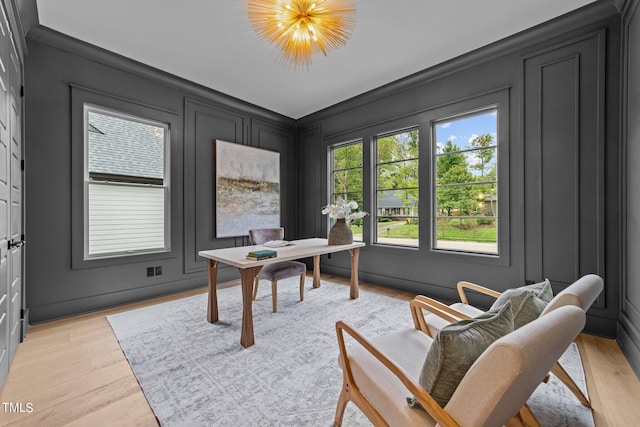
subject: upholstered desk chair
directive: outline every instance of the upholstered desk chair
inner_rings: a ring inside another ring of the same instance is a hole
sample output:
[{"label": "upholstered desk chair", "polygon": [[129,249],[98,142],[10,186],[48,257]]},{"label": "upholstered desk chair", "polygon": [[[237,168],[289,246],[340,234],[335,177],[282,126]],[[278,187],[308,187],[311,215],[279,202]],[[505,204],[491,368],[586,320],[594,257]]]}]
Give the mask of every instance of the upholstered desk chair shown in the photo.
[{"label": "upholstered desk chair", "polygon": [[[433,341],[431,337],[417,329],[400,330],[370,341],[341,320],[336,325],[340,354],[340,362],[343,372],[343,385],[336,410],[335,425],[341,426],[345,405],[351,400],[375,426],[450,426],[472,427],[532,424],[521,416],[529,397],[547,375],[550,369],[584,327],[586,313],[577,307],[565,306],[535,320],[493,342],[470,367],[444,407],[440,406],[418,381],[425,357]],[[411,396],[425,409],[409,406],[406,399]]]},{"label": "upholstered desk chair", "polygon": [[[253,299],[256,299],[260,279],[270,280],[272,287],[272,311],[277,313],[277,283],[279,280],[295,276],[300,276],[300,301],[304,301],[304,287],[306,271],[306,264],[296,261],[285,261],[278,263],[265,265],[260,271],[254,280]],[[252,245],[260,245],[269,241],[276,240],[284,240],[284,227],[275,228],[255,229],[249,230],[249,238]]]},{"label": "upholstered desk chair", "polygon": [[[495,298],[500,297],[501,293],[496,291],[470,282],[463,281],[458,283],[457,287],[461,302],[448,305],[443,304],[435,300],[422,296],[416,297],[424,303],[423,308],[430,313],[420,316],[414,312],[414,322],[418,323],[423,331],[433,337],[443,327],[453,322],[478,316],[486,311],[470,305],[465,289],[477,292]],[[603,279],[594,273],[582,277],[560,292],[552,298],[539,316],[543,316],[565,305],[576,306],[586,312],[603,290]],[[592,407],[589,400],[566,372],[560,364],[556,363],[551,371],[555,375],[567,386],[584,406]]]}]

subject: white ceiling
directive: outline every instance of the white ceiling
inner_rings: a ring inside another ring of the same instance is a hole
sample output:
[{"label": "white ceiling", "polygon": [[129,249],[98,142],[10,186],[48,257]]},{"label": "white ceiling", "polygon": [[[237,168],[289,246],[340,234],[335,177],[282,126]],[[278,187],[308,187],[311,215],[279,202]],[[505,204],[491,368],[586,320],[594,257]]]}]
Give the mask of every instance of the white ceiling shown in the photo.
[{"label": "white ceiling", "polygon": [[279,51],[256,35],[247,19],[245,0],[37,0],[40,23],[45,26],[205,86],[295,119],[299,118],[541,23],[592,2],[593,0],[473,0],[440,1],[416,0],[352,0],[357,9],[355,30],[346,47],[329,53],[328,57],[314,56],[310,70],[297,70],[279,62]]}]

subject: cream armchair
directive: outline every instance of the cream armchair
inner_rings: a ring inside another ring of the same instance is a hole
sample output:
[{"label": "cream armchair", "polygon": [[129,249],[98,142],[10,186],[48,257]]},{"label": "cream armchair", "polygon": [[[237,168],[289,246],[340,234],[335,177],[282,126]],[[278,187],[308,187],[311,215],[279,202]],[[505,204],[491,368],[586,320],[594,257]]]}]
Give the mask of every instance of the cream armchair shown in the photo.
[{"label": "cream armchair", "polygon": [[[460,302],[449,305],[444,304],[430,298],[422,296],[415,297],[422,302],[423,313],[413,312],[414,322],[420,329],[431,337],[435,336],[440,329],[453,322],[474,317],[486,312],[469,304],[467,291],[477,292],[498,299],[502,293],[470,282],[462,281],[457,284],[457,288],[460,298]],[[602,278],[594,274],[590,274],[582,277],[560,292],[552,298],[539,316],[543,316],[563,306],[570,305],[578,307],[586,312],[602,291],[604,286]],[[560,364],[556,363],[550,372],[555,375],[567,386],[584,406],[591,407],[589,400],[571,378]]]},{"label": "cream armchair", "polygon": [[[537,319],[497,340],[486,349],[465,374],[446,405],[442,408],[418,381],[425,357],[433,342],[431,337],[416,328],[395,332],[373,340],[368,339],[341,320],[336,325],[343,378],[343,384],[336,409],[335,426],[341,425],[346,404],[351,401],[364,413],[375,426],[482,426],[522,425],[525,421],[520,413],[527,400],[558,359],[584,327],[586,313],[577,307],[565,306]],[[414,320],[418,317],[420,301],[412,301],[411,310],[415,313]],[[422,408],[410,407],[406,401],[412,395]],[[345,339],[356,341],[348,346]]]}]

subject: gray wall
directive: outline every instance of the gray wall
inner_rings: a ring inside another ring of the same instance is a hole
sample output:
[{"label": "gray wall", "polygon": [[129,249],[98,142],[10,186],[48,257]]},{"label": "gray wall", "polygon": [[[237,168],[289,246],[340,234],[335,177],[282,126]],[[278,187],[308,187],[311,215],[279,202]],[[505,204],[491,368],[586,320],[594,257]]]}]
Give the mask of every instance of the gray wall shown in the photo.
[{"label": "gray wall", "polygon": [[638,167],[640,163],[640,86],[640,0],[627,1],[623,10],[623,58],[623,131],[624,153],[622,165],[625,171],[625,217],[623,238],[626,243],[624,257],[620,318],[618,328],[618,341],[636,373],[640,377],[640,265],[638,261],[640,257],[640,171]]},{"label": "gray wall", "polygon": [[[206,285],[205,262],[197,256],[197,251],[219,247],[247,244],[246,238],[215,239],[213,214],[214,186],[213,140],[220,139],[281,152],[282,210],[281,219],[289,237],[296,237],[297,227],[295,197],[297,193],[296,130],[294,121],[250,104],[166,74],[41,27],[34,27],[27,36],[28,55],[25,66],[26,154],[26,225],[28,245],[26,252],[27,300],[32,323]],[[82,177],[81,137],[77,138],[79,126],[71,111],[77,111],[77,94],[108,98],[144,109],[156,111],[172,123],[172,199],[171,206],[172,252],[162,256],[145,255],[95,262],[82,262],[82,191],[74,177]],[[237,270],[223,268],[219,273],[220,282],[237,278]],[[163,266],[162,276],[146,277],[147,266]]]},{"label": "gray wall", "polygon": [[[281,152],[283,179],[283,222],[289,238],[326,236],[326,218],[318,213],[327,200],[326,157],[329,144],[393,128],[398,124],[417,123],[427,131],[429,118],[457,105],[500,94],[508,105],[507,176],[501,177],[501,201],[506,201],[507,247],[499,260],[466,256],[448,256],[431,252],[424,237],[419,251],[367,245],[360,258],[360,276],[364,280],[384,286],[455,300],[455,282],[469,279],[501,290],[528,280],[552,279],[556,293],[581,274],[593,272],[603,275],[607,287],[589,314],[587,331],[615,337],[621,289],[619,84],[620,16],[610,2],[603,1],[556,20],[296,121],[154,70],[38,26],[29,33],[26,65],[26,110],[27,302],[33,321],[41,321],[205,285],[205,264],[197,255],[198,250],[246,244],[245,238],[214,239],[212,140],[220,138]],[[181,181],[176,187],[178,208],[172,226],[180,235],[169,258],[133,258],[81,268],[73,267],[73,236],[83,226],[72,218],[79,205],[72,193],[72,153],[78,150],[72,145],[71,87],[78,87],[150,106],[177,116],[180,161],[173,165]],[[343,255],[322,256],[322,271],[347,277],[350,259]],[[556,165],[539,155],[558,145],[562,147]],[[148,265],[163,265],[163,276],[147,278],[145,272]],[[237,272],[227,268],[220,271],[221,280],[234,279]],[[426,224],[420,234],[427,236],[430,227]],[[550,119],[569,116],[568,121]],[[472,301],[486,306],[487,300]]]},{"label": "gray wall", "polygon": [[[326,158],[330,145],[360,138],[365,142],[365,170],[370,170],[369,142],[376,134],[415,125],[420,127],[421,153],[429,151],[429,122],[456,112],[460,113],[505,94],[508,113],[502,114],[502,144],[506,146],[499,172],[501,239],[501,258],[435,252],[430,249],[431,224],[428,220],[432,171],[426,155],[420,158],[420,208],[424,219],[420,221],[420,249],[407,249],[373,244],[371,218],[367,217],[364,230],[366,245],[360,255],[360,278],[384,286],[456,300],[455,283],[460,280],[469,280],[500,290],[530,281],[550,278],[556,293],[584,274],[596,273],[605,278],[605,290],[589,312],[587,330],[600,335],[615,336],[619,305],[620,269],[619,111],[620,31],[618,12],[609,1],[597,3],[543,25],[308,116],[298,121],[300,135],[302,216],[311,219],[301,224],[301,236],[325,235],[327,227],[326,219],[317,214],[328,199],[327,163],[314,160]],[[322,258],[322,271],[340,275],[348,275],[348,258],[336,255]],[[373,211],[371,184],[365,183],[365,211]],[[488,306],[489,300],[476,299],[475,304]]]}]

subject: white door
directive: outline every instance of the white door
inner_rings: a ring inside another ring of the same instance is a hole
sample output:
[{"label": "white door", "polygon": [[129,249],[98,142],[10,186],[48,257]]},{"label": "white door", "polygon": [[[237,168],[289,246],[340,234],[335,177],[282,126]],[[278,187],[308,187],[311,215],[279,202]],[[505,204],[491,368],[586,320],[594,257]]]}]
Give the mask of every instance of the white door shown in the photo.
[{"label": "white door", "polygon": [[9,256],[10,308],[10,322],[9,326],[10,332],[9,346],[10,362],[18,346],[22,339],[22,320],[23,298],[22,267],[23,239],[22,220],[23,216],[22,189],[23,178],[22,161],[22,66],[14,44],[11,42],[8,68],[10,79],[9,102],[10,166],[10,224],[9,229],[10,241],[8,246]]},{"label": "white door", "polygon": [[8,372],[10,353],[10,338],[11,297],[9,283],[9,251],[8,247],[10,239],[9,223],[10,219],[10,153],[11,149],[10,138],[10,127],[8,110],[9,102],[10,76],[8,72],[10,37],[6,19],[0,19],[0,146],[0,379],[2,384]]},{"label": "white door", "polygon": [[0,387],[4,383],[11,361],[22,338],[22,311],[23,307],[22,258],[22,223],[23,214],[22,191],[22,63],[13,44],[6,15],[0,7],[0,74]]}]

